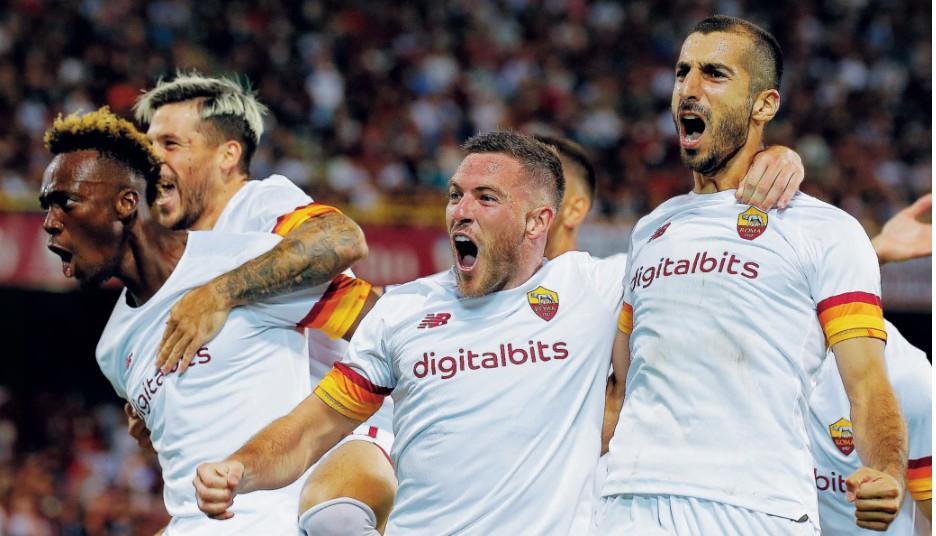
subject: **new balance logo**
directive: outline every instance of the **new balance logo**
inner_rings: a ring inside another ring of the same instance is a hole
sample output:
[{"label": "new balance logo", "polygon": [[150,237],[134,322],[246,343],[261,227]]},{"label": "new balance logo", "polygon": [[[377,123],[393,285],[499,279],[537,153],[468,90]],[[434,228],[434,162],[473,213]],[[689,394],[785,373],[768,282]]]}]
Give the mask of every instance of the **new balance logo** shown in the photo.
[{"label": "new balance logo", "polygon": [[435,328],[447,324],[447,321],[451,318],[451,314],[447,313],[438,313],[434,314],[430,313],[423,319],[417,327],[417,329],[430,328]]}]

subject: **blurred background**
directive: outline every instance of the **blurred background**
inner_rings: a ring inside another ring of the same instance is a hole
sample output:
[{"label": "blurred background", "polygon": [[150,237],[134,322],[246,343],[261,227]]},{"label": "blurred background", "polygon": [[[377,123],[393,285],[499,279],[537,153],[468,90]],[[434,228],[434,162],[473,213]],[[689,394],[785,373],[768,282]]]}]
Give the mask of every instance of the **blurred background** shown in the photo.
[{"label": "blurred background", "polygon": [[[126,435],[121,405],[94,362],[93,349],[118,293],[114,288],[80,295],[62,278],[60,261],[46,249],[36,197],[42,171],[49,160],[40,136],[57,114],[108,106],[126,117],[139,92],[180,68],[247,77],[272,112],[250,174],[257,178],[281,172],[320,201],[339,206],[364,226],[372,255],[354,270],[377,283],[400,282],[443,269],[450,261],[442,227],[445,183],[462,156],[457,146],[471,134],[499,127],[569,136],[587,147],[599,171],[599,200],[582,235],[582,246],[600,256],[626,250],[631,224],[666,198],[689,190],[690,177],[681,165],[669,108],[674,62],[683,38],[695,22],[715,12],[740,16],[761,24],[777,37],[786,53],[782,109],[768,129],[768,141],[797,149],[807,167],[805,191],[848,210],[873,235],[893,213],[931,189],[932,5],[926,0],[824,0],[820,2],[505,0],[399,2],[355,1],[88,0],[67,2],[13,0],[0,4],[0,218],[0,327],[5,351],[0,363],[0,534],[150,534],[165,522],[158,468]],[[931,265],[928,259],[884,268],[885,314],[919,347],[931,354]]]}]

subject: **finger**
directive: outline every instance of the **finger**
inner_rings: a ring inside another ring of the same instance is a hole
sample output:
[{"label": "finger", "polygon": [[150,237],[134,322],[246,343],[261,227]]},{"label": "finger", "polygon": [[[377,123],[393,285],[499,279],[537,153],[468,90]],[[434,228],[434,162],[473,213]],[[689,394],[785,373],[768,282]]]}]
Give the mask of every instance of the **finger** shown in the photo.
[{"label": "finger", "polygon": [[870,530],[882,532],[887,530],[888,524],[880,522],[870,522],[858,520],[856,523],[858,527]]},{"label": "finger", "polygon": [[203,485],[212,488],[227,488],[227,471],[222,471],[218,464],[202,464],[197,467],[196,471],[196,475]]},{"label": "finger", "polygon": [[792,174],[790,179],[777,204],[778,208],[783,209],[787,208],[790,202],[800,189],[801,186],[804,179],[803,173],[797,170]]},{"label": "finger", "polygon": [[779,180],[779,173],[775,174],[772,170],[768,169],[763,176],[754,189],[754,192],[749,202],[752,205],[766,211],[770,206],[765,207],[764,201],[771,189],[775,187],[775,183]]},{"label": "finger", "polygon": [[778,179],[773,184],[763,199],[761,206],[758,207],[766,212],[775,206],[783,194],[785,194],[788,188],[790,183],[793,179],[794,172],[787,173],[789,174],[778,175]]},{"label": "finger", "polygon": [[213,519],[220,520],[226,520],[231,518],[234,516],[234,512],[226,511],[219,515],[214,515],[208,516]]},{"label": "finger", "polygon": [[921,197],[908,207],[907,209],[914,219],[917,219],[922,216],[931,211],[932,207],[932,194],[930,193]]},{"label": "finger", "polygon": [[167,374],[173,371],[181,358],[184,350],[191,340],[191,338],[187,335],[185,335],[178,340],[169,353],[165,363],[161,367],[163,374]]},{"label": "finger", "polygon": [[742,180],[743,188],[739,189],[740,195],[739,200],[745,203],[751,204],[751,199],[754,194],[759,182],[763,180],[763,175],[767,169],[767,165],[764,158],[756,158]]},{"label": "finger", "polygon": [[863,483],[870,481],[872,477],[865,468],[861,468],[847,478],[845,482],[846,486],[846,491],[854,493]]},{"label": "finger", "polygon": [[128,403],[125,403],[124,407],[124,411],[126,415],[129,419],[137,419],[138,417],[136,412],[132,405]]},{"label": "finger", "polygon": [[231,469],[228,474],[227,479],[227,483],[229,488],[233,490],[237,487],[243,475],[243,465],[235,464]]},{"label": "finger", "polygon": [[894,518],[899,510],[899,505],[894,501],[862,501],[856,501],[856,510],[855,514],[857,519],[889,521]]},{"label": "finger", "polygon": [[231,490],[227,488],[220,488],[206,487],[197,477],[193,482],[196,491],[196,495],[203,504],[216,504],[225,506],[233,499]]},{"label": "finger", "polygon": [[162,368],[169,356],[173,347],[177,344],[179,340],[183,337],[184,333],[178,328],[178,324],[171,320],[167,324],[167,326],[157,354],[156,364],[157,368]]},{"label": "finger", "polygon": [[888,480],[882,479],[876,479],[861,484],[855,492],[857,499],[866,499],[870,500],[877,499],[896,499],[899,495],[899,491],[895,485]]},{"label": "finger", "polygon": [[182,374],[187,370],[194,359],[196,353],[201,346],[198,339],[192,339],[190,343],[185,348],[182,353],[182,360],[180,364],[179,373]]}]

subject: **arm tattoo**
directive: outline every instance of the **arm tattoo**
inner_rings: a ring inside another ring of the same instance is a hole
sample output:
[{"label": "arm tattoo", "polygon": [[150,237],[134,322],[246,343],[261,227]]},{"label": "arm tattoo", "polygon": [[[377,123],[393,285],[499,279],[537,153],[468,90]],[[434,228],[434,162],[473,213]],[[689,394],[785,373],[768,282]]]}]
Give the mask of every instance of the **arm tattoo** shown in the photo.
[{"label": "arm tattoo", "polygon": [[341,213],[333,212],[307,220],[287,234],[281,242],[268,252],[215,279],[215,288],[235,306],[254,302],[269,296],[278,295],[328,282],[366,254],[366,247],[361,229],[349,218]]}]

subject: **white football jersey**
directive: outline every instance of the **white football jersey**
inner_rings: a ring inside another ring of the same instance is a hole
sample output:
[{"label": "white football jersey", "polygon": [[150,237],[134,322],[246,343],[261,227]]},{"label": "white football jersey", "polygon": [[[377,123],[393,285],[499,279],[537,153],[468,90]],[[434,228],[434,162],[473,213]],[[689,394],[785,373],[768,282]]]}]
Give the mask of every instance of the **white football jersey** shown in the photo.
[{"label": "white football jersey", "polygon": [[362,420],[390,393],[395,401],[393,459],[400,485],[388,527],[388,534],[585,534],[596,499],[592,482],[599,453],[606,380],[614,334],[613,319],[619,307],[625,266],[597,262],[585,253],[569,252],[545,263],[528,281],[518,287],[477,298],[460,298],[452,270],[396,287],[380,299],[353,336],[348,357],[337,365],[314,391],[329,405],[349,417]]},{"label": "white football jersey", "polygon": [[638,222],[633,231],[620,329],[630,333],[631,363],[627,376],[626,397],[609,453],[609,473],[602,495],[643,494],[688,496],[730,504],[773,515],[817,523],[817,502],[806,428],[808,393],[812,376],[826,355],[827,346],[858,335],[886,339],[880,305],[880,282],[876,256],[862,227],[843,211],[801,193],[796,196],[787,211],[766,213],[736,203],[733,190],[703,195],[692,193],[671,199]]},{"label": "white football jersey", "polygon": [[[271,234],[232,234],[209,232],[189,232],[185,250],[173,272],[153,297],[138,307],[128,306],[126,289],[121,295],[97,346],[97,363],[120,397],[128,400],[146,423],[162,469],[165,505],[172,518],[169,533],[216,535],[222,527],[198,510],[192,481],[198,464],[223,459],[273,420],[289,412],[311,392],[305,343],[301,325],[324,288],[315,288],[232,310],[220,333],[197,352],[189,371],[164,375],[155,367],[156,354],[171,307],[188,291],[272,248],[281,238]],[[232,510],[236,515],[222,526],[225,534],[296,534],[296,519],[301,481],[282,489],[236,496]]]},{"label": "white football jersey", "polygon": [[[809,429],[812,453],[815,459],[815,481],[819,497],[820,519],[823,535],[882,534],[858,528],[855,523],[855,506],[846,500],[845,479],[863,465],[854,444],[849,402],[834,357],[830,354],[818,371],[809,403],[810,408]],[[900,535],[914,534],[914,500],[926,500],[932,498],[931,465],[932,443],[932,369],[925,353],[911,345],[890,322],[885,322],[888,339],[885,354],[888,375],[900,405],[902,414],[907,423],[909,442],[909,466],[907,478],[908,490],[900,513],[885,534]]]},{"label": "white football jersey", "polygon": [[[279,175],[273,175],[265,179],[249,181],[230,199],[213,227],[213,231],[237,233],[252,232],[271,232],[284,236],[294,228],[308,219],[337,210],[333,207],[316,203],[309,196],[286,177]],[[357,316],[370,290],[370,284],[363,280],[355,278],[353,272],[349,269],[336,279],[333,286],[327,289],[321,300],[320,310],[329,314],[323,314],[318,321],[309,325],[316,329],[307,330],[307,338],[311,379],[313,386],[328,373],[334,363],[347,353],[348,342],[341,338]],[[393,408],[390,399],[367,423],[385,430],[390,430]]]}]

